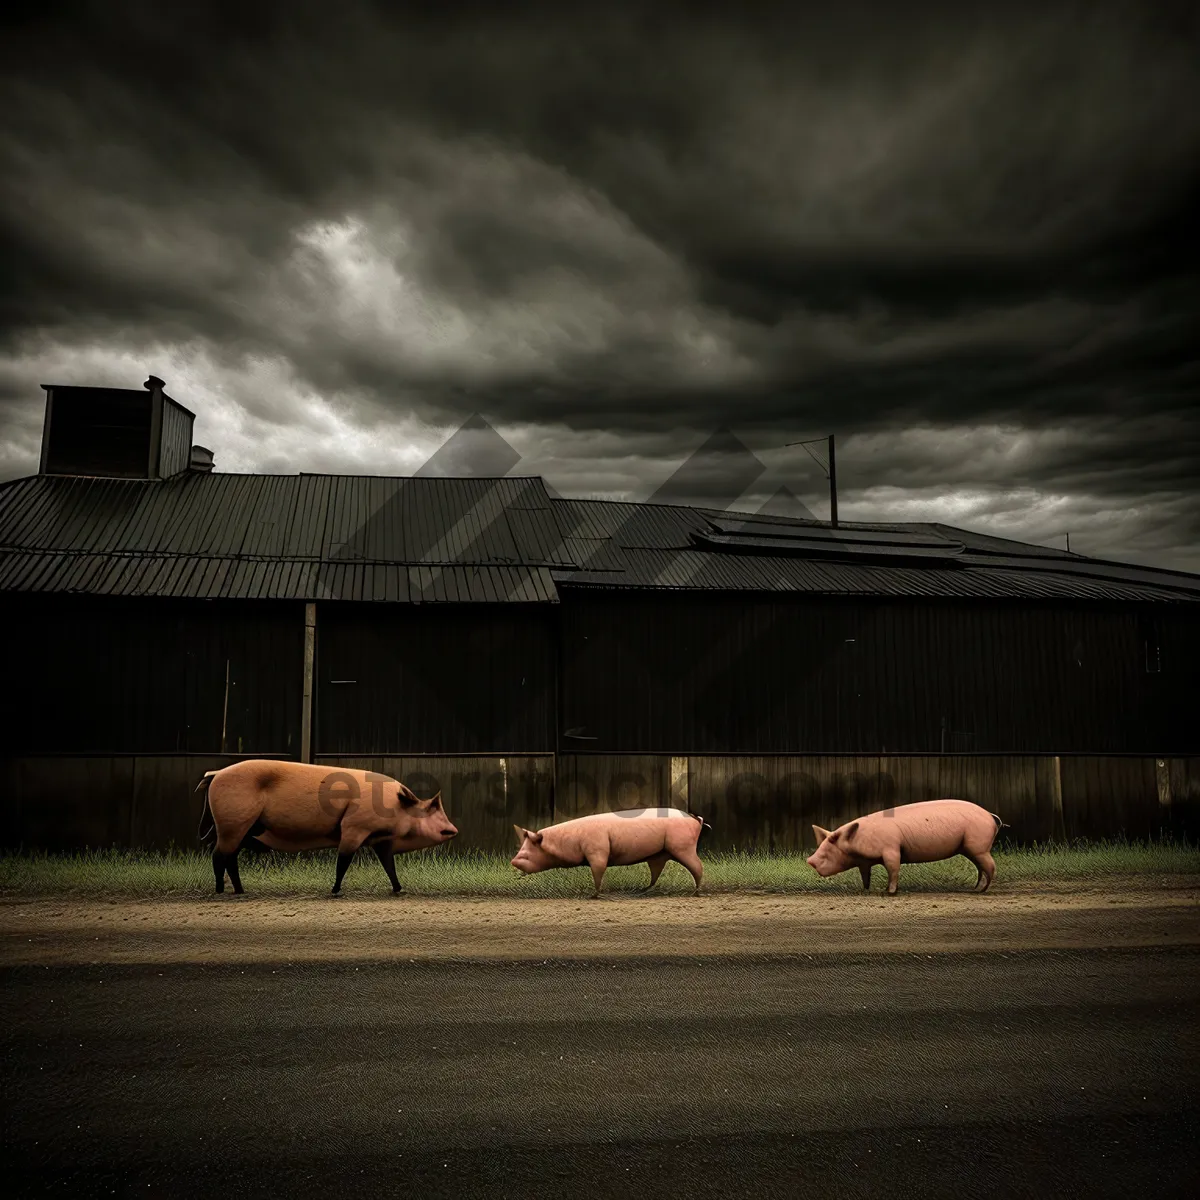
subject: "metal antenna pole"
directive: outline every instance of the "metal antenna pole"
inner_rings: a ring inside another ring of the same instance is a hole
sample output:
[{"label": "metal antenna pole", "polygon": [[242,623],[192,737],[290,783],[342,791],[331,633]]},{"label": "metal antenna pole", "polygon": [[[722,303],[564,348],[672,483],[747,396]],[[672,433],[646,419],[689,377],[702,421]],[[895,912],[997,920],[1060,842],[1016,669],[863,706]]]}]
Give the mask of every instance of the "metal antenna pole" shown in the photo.
[{"label": "metal antenna pole", "polygon": [[[835,444],[834,435],[830,434],[824,439],[817,438],[785,444],[785,448],[798,445],[803,447],[806,451],[825,471],[830,484],[831,527],[838,527],[836,479]],[[828,467],[826,468],[812,451],[808,449],[809,445],[820,440],[826,440],[828,453]]]},{"label": "metal antenna pole", "polygon": [[837,494],[834,434],[829,434],[828,439],[828,452],[831,517],[831,527],[838,528]]}]

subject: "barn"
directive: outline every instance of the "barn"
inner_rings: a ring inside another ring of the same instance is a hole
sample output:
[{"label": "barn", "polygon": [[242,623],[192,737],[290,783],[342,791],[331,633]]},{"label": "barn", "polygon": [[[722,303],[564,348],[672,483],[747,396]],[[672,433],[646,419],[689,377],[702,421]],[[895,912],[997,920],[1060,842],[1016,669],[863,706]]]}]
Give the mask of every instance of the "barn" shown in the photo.
[{"label": "barn", "polygon": [[870,808],[949,794],[1001,811],[1020,840],[1195,833],[1200,802],[1200,740],[1191,693],[1200,674],[1200,576],[1115,563],[929,523],[827,523],[677,506],[557,498],[538,477],[460,478],[236,474],[215,470],[213,452],[192,444],[193,415],[152,376],[141,390],[48,386],[39,474],[0,484],[0,598],[6,631],[0,764],[6,844],[26,847],[195,846],[198,809],[192,789],[203,771],[250,756],[368,767],[402,778],[419,793],[441,790],[462,833],[452,852],[509,847],[513,822],[534,826],[596,809],[671,802],[704,813],[721,848],[796,849],[811,844],[811,828]]}]

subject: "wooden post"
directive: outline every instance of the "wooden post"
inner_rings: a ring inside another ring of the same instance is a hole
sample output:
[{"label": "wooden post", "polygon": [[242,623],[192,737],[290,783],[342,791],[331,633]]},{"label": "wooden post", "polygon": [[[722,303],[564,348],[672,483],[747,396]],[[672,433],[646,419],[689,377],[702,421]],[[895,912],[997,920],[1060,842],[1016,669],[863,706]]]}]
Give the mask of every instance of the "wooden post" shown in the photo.
[{"label": "wooden post", "polygon": [[835,442],[834,435],[830,434],[828,438],[828,450],[831,517],[831,527],[838,528],[837,491],[835,451]]},{"label": "wooden post", "polygon": [[688,789],[688,757],[672,757],[670,761],[670,789],[669,802],[671,807],[679,808],[685,811],[690,811]]},{"label": "wooden post", "polygon": [[226,667],[224,701],[222,727],[220,746],[220,752],[224,755],[226,747],[227,719],[230,679],[230,660],[227,658]]},{"label": "wooden post", "polygon": [[1054,756],[1054,783],[1052,795],[1053,804],[1052,823],[1052,838],[1057,838],[1062,841],[1066,840],[1065,824],[1063,806],[1060,756]]},{"label": "wooden post", "polygon": [[301,733],[300,762],[312,762],[311,730],[314,659],[316,623],[316,603],[310,602],[305,605],[304,651],[303,670],[303,699]]},{"label": "wooden post", "polygon": [[1160,833],[1169,833],[1173,832],[1172,793],[1170,775],[1170,766],[1167,760],[1156,758],[1155,763],[1157,798],[1159,806]]},{"label": "wooden post", "polygon": [[1172,803],[1172,796],[1169,765],[1164,759],[1156,759],[1156,780],[1158,804],[1164,808],[1169,808]]}]

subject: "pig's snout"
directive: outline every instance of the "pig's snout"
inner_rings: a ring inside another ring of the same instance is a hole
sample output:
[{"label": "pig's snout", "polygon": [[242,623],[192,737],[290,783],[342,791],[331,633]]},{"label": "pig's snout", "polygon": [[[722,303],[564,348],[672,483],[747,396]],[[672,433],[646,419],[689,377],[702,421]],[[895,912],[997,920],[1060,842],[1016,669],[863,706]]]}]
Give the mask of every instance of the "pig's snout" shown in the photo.
[{"label": "pig's snout", "polygon": [[450,839],[457,836],[458,830],[452,826],[441,830],[440,835],[445,839]]},{"label": "pig's snout", "polygon": [[817,853],[815,853],[805,860],[807,865],[823,878],[835,873],[829,869],[829,864],[827,860],[819,857]]}]

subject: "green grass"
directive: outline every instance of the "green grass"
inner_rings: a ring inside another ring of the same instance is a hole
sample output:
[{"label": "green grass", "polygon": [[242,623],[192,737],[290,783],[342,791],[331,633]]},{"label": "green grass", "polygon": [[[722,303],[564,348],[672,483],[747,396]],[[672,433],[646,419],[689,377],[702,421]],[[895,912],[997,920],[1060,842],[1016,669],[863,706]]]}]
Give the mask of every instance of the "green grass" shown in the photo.
[{"label": "green grass", "polygon": [[[0,893],[8,896],[195,897],[213,891],[209,856],[194,851],[154,852],[99,850],[75,854],[7,853],[0,855]],[[1185,842],[1104,842],[1024,847],[997,846],[997,883],[1078,881],[1101,882],[1107,877],[1200,875],[1200,848]],[[402,884],[408,893],[427,896],[572,898],[590,895],[592,878],[586,868],[551,871],[529,877],[517,876],[506,855],[423,851],[396,859]],[[716,893],[749,890],[804,894],[860,892],[857,870],[826,880],[818,878],[800,855],[705,854],[705,889]],[[267,896],[327,893],[332,884],[334,853],[330,851],[295,856],[242,854],[241,876],[248,893]],[[916,892],[968,889],[975,882],[975,868],[962,857],[939,863],[903,866],[901,889]],[[342,888],[348,898],[388,895],[386,880],[374,857],[364,853],[356,858]],[[605,879],[605,891],[630,894],[645,886],[649,870],[644,866],[611,868]],[[691,892],[691,879],[680,865],[670,863],[655,890],[667,895]],[[882,890],[886,874],[877,866],[872,890]]]}]

